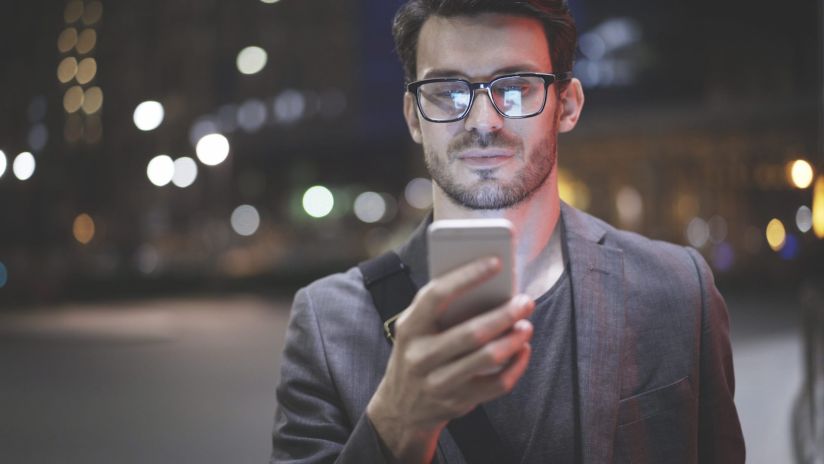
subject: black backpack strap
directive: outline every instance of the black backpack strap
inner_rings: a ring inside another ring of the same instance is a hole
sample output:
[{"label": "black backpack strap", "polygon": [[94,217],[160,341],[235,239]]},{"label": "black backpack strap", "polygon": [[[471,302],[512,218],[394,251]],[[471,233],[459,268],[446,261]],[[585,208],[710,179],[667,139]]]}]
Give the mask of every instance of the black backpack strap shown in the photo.
[{"label": "black backpack strap", "polygon": [[[412,301],[418,289],[411,278],[407,267],[395,252],[390,251],[375,258],[359,263],[358,267],[362,272],[365,285],[369,291],[383,322],[385,333],[390,342],[394,341],[394,320]],[[460,449],[466,461],[470,464],[505,464],[514,460],[516,456],[511,453],[493,428],[483,407],[479,405],[468,414],[450,421],[447,428]]]},{"label": "black backpack strap", "polygon": [[406,266],[395,252],[390,251],[372,259],[358,264],[363,275],[364,283],[371,294],[375,305],[383,321],[384,331],[390,342],[394,342],[394,328],[393,323],[398,316],[412,301],[417,292],[417,288],[409,276]]}]

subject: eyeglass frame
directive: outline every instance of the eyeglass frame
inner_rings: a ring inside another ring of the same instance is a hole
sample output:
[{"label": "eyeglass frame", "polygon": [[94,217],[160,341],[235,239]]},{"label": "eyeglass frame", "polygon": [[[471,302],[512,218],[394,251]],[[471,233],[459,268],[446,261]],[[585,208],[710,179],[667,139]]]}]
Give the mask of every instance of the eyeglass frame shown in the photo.
[{"label": "eyeglass frame", "polygon": [[[471,82],[465,79],[455,78],[435,78],[419,80],[406,84],[406,91],[413,95],[421,115],[425,120],[435,123],[449,123],[459,121],[467,117],[473,106],[477,90],[485,90],[488,97],[493,107],[502,117],[510,119],[523,119],[533,117],[543,112],[546,102],[549,86],[557,82],[563,82],[568,81],[573,78],[573,73],[568,71],[559,73],[548,73],[528,72],[507,74],[498,76],[487,82]],[[516,116],[510,116],[501,111],[496,104],[491,92],[491,86],[497,81],[506,78],[511,78],[514,77],[539,77],[543,79],[545,92],[543,101],[540,108],[535,112],[528,115]],[[419,92],[420,87],[425,84],[439,82],[463,82],[470,88],[470,100],[464,112],[459,116],[455,118],[446,120],[435,120],[427,116],[421,106]]]}]

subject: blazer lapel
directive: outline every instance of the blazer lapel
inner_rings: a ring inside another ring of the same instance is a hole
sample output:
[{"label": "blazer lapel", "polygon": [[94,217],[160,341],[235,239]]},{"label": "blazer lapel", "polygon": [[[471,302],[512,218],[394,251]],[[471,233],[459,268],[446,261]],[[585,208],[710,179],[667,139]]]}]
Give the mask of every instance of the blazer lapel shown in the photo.
[{"label": "blazer lapel", "polygon": [[582,459],[584,464],[600,464],[612,461],[613,442],[617,424],[618,403],[620,398],[621,349],[625,320],[623,260],[623,251],[600,244],[606,229],[599,223],[584,214],[564,205],[562,211],[566,231],[572,286],[575,321]]}]

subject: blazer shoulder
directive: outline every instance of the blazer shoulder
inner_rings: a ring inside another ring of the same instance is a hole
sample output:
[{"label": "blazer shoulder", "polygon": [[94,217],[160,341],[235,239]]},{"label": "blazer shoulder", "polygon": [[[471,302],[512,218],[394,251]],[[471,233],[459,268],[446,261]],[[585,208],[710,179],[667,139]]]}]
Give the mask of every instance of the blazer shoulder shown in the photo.
[{"label": "blazer shoulder", "polygon": [[691,275],[696,275],[696,265],[690,251],[689,247],[660,240],[652,239],[637,233],[618,229],[610,226],[605,238],[604,243],[623,250],[625,258],[648,266],[668,268],[673,271],[681,271]]}]

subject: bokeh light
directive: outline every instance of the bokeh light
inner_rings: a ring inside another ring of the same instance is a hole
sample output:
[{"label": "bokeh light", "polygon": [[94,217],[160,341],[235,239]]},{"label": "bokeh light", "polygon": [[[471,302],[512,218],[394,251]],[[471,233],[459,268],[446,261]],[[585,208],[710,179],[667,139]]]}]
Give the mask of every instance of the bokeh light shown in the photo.
[{"label": "bokeh light", "polygon": [[58,50],[62,53],[66,53],[70,51],[77,44],[78,38],[77,29],[70,27],[63,30],[59,36],[57,44]]},{"label": "bokeh light", "polygon": [[82,17],[83,24],[90,25],[97,23],[101,19],[103,11],[102,3],[99,1],[92,1],[87,3],[86,3]]},{"label": "bokeh light", "polygon": [[726,219],[719,215],[714,215],[708,222],[709,235],[710,241],[718,245],[726,239],[728,232],[728,228]]},{"label": "bokeh light", "polygon": [[430,180],[425,178],[413,178],[406,186],[404,192],[404,198],[408,204],[417,209],[427,209],[431,207],[433,202],[432,191],[432,184]]},{"label": "bokeh light", "polygon": [[356,197],[353,208],[355,216],[362,221],[366,223],[374,223],[379,221],[383,218],[387,211],[387,206],[386,202],[382,196],[375,192],[368,191],[360,194]]},{"label": "bokeh light", "polygon": [[236,116],[237,124],[245,131],[250,133],[258,130],[265,124],[267,113],[266,106],[263,101],[256,99],[250,99],[245,102],[238,108]]},{"label": "bokeh light", "polygon": [[261,0],[262,3],[269,4],[273,4],[278,2],[280,0]]},{"label": "bokeh light", "polygon": [[621,187],[616,196],[615,204],[619,219],[622,224],[633,227],[637,227],[641,222],[643,214],[643,201],[641,195],[634,187],[628,186]]},{"label": "bokeh light", "polygon": [[265,50],[257,46],[250,46],[241,50],[237,55],[236,64],[239,71],[245,75],[252,75],[258,73],[265,67],[268,58]]},{"label": "bokeh light", "polygon": [[713,266],[718,270],[724,272],[729,271],[733,267],[735,260],[735,254],[732,246],[726,242],[722,242],[713,248],[712,257]]},{"label": "bokeh light", "polygon": [[204,116],[197,119],[192,125],[189,132],[189,139],[193,147],[196,146],[200,139],[209,134],[221,132],[221,127],[216,120],[208,116]]},{"label": "bokeh light", "polygon": [[686,230],[686,237],[690,245],[696,248],[702,248],[708,242],[710,235],[709,227],[706,221],[698,217],[694,217],[689,223]]},{"label": "bokeh light", "polygon": [[83,118],[78,114],[69,114],[66,119],[64,130],[64,138],[70,143],[74,143],[80,140],[83,135],[85,126]]},{"label": "bokeh light", "polygon": [[143,244],[136,250],[134,257],[136,267],[141,273],[149,275],[158,269],[160,262],[160,255],[155,247],[149,244]]},{"label": "bokeh light", "polygon": [[785,238],[784,243],[779,251],[779,255],[782,259],[787,260],[792,260],[798,257],[800,250],[800,243],[798,239],[794,234],[788,233]]},{"label": "bokeh light", "polygon": [[196,153],[199,160],[206,165],[211,166],[215,166],[223,162],[228,156],[230,149],[229,143],[225,136],[217,133],[204,135],[198,142],[196,146]]},{"label": "bokeh light", "polygon": [[95,58],[88,57],[83,59],[79,62],[76,77],[77,82],[80,84],[86,84],[93,80],[97,72],[97,64]]},{"label": "bokeh light", "polygon": [[824,175],[819,175],[816,181],[813,192],[812,209],[812,228],[817,238],[824,239]]},{"label": "bokeh light", "polygon": [[40,95],[35,97],[31,100],[27,110],[28,118],[30,123],[35,123],[42,122],[46,115],[48,109],[48,105],[46,97],[44,95]]},{"label": "bokeh light", "polygon": [[808,206],[803,205],[798,208],[796,215],[796,226],[800,232],[805,233],[809,231],[812,227],[812,211]]},{"label": "bokeh light", "polygon": [[332,210],[334,206],[334,197],[332,193],[328,188],[321,186],[311,186],[304,194],[302,200],[302,204],[305,212],[310,216],[316,218],[321,218],[327,216]]},{"label": "bokeh light", "polygon": [[167,155],[158,155],[151,159],[147,166],[147,177],[151,183],[159,187],[167,185],[174,178],[175,165],[174,161]]},{"label": "bokeh light", "polygon": [[88,244],[94,237],[95,233],[95,224],[93,219],[87,213],[81,213],[74,219],[73,226],[73,236],[78,242],[84,245]]},{"label": "bokeh light", "polygon": [[48,130],[45,124],[40,123],[32,126],[28,133],[27,140],[30,148],[35,152],[40,152],[46,145],[48,141]]},{"label": "bokeh light", "polygon": [[789,169],[790,173],[790,180],[795,187],[801,189],[805,189],[809,187],[813,181],[814,175],[813,169],[809,162],[803,159],[799,159],[792,162]]},{"label": "bokeh light", "polygon": [[81,18],[84,10],[84,6],[82,0],[71,0],[67,5],[64,11],[64,19],[67,24],[73,23],[74,22]]},{"label": "bokeh light", "polygon": [[242,236],[251,236],[258,230],[260,223],[260,217],[257,209],[250,205],[242,205],[235,208],[231,215],[230,221],[232,229],[238,234]]},{"label": "bokeh light", "polygon": [[198,173],[197,164],[191,157],[182,157],[174,160],[174,170],[172,179],[172,183],[179,188],[184,188],[188,187],[194,183]]},{"label": "bokeh light", "polygon": [[306,104],[305,99],[302,93],[293,89],[287,89],[282,92],[274,99],[273,108],[274,117],[277,122],[287,124],[293,123],[299,120],[303,116],[306,109]]},{"label": "bokeh light", "polygon": [[87,114],[93,114],[97,112],[101,109],[103,101],[103,93],[100,87],[95,86],[89,88],[85,91],[84,100],[82,107],[83,112]]},{"label": "bokeh light", "polygon": [[57,71],[57,77],[60,82],[65,84],[69,82],[76,76],[78,69],[78,65],[77,61],[75,57],[67,57],[62,60],[58,66]]},{"label": "bokeh light", "polygon": [[135,108],[133,115],[133,120],[136,127],[142,131],[150,131],[155,129],[163,122],[164,116],[164,109],[162,104],[156,101],[144,101]]},{"label": "bokeh light", "polygon": [[786,238],[787,237],[785,228],[782,222],[778,218],[773,218],[768,224],[766,228],[766,238],[770,248],[774,251],[779,251],[784,246]]},{"label": "bokeh light", "polygon": [[98,114],[91,114],[86,117],[86,122],[83,134],[84,139],[86,143],[93,144],[99,142],[103,134],[102,120]]},{"label": "bokeh light", "polygon": [[30,179],[34,173],[36,168],[36,164],[35,159],[30,152],[22,152],[16,156],[13,162],[12,170],[16,178],[22,181]]},{"label": "bokeh light", "polygon": [[82,55],[88,53],[92,51],[96,45],[97,39],[96,31],[90,28],[88,29],[84,29],[78,36],[76,47],[77,52]]},{"label": "bokeh light", "polygon": [[1,149],[0,152],[0,178],[2,178],[6,171],[8,162],[5,154]]},{"label": "bokeh light", "polygon": [[83,89],[79,86],[73,86],[67,90],[64,96],[63,102],[64,108],[67,113],[75,113],[82,107],[84,100],[85,95]]}]

